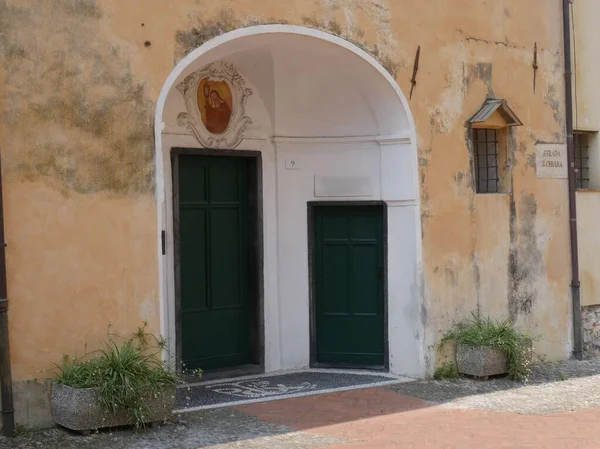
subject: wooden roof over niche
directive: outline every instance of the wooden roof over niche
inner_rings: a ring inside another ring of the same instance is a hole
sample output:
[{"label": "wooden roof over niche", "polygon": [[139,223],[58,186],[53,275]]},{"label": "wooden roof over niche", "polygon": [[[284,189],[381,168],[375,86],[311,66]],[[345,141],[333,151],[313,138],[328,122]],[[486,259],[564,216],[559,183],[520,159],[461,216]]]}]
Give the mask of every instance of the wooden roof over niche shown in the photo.
[{"label": "wooden roof over niche", "polygon": [[482,124],[493,118],[494,115],[498,115],[506,122],[506,126],[522,126],[523,124],[521,121],[512,110],[504,99],[487,99],[479,110],[468,122],[472,125]]}]

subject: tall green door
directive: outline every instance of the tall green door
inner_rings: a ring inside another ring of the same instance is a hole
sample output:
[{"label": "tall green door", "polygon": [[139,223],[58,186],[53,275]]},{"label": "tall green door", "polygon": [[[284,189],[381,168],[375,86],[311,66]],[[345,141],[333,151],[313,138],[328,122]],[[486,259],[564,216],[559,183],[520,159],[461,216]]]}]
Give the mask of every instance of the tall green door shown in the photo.
[{"label": "tall green door", "polygon": [[242,365],[250,362],[250,316],[248,278],[248,230],[247,222],[248,208],[246,159],[240,157],[204,156],[182,156],[178,157],[179,218],[180,328],[181,357],[185,368],[208,370]]},{"label": "tall green door", "polygon": [[379,206],[314,206],[314,257],[313,262],[314,276],[316,363],[360,367],[384,367],[383,238],[383,209]]}]

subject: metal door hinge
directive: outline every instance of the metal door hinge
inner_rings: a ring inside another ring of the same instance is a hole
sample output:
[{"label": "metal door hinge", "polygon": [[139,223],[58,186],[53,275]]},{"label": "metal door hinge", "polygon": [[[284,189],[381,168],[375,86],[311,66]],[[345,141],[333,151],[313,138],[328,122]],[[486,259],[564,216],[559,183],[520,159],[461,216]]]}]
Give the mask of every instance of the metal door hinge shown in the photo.
[{"label": "metal door hinge", "polygon": [[166,232],[167,231],[163,230],[161,232],[161,239],[162,255],[165,255],[166,253]]}]

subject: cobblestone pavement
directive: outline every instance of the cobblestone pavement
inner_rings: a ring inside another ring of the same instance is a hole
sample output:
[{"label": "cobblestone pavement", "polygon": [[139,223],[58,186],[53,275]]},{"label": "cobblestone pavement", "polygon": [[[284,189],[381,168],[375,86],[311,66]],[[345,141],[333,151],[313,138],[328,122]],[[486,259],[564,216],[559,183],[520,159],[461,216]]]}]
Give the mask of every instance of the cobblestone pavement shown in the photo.
[{"label": "cobblestone pavement", "polygon": [[385,388],[375,388],[254,404],[182,415],[181,421],[137,435],[130,431],[104,432],[84,437],[56,429],[24,435],[12,440],[0,438],[0,449],[46,448],[51,449],[221,449],[242,448],[255,449],[354,448],[369,449],[402,448],[600,448],[600,433],[596,430],[600,417],[600,359],[590,361],[549,364],[536,367],[530,382],[526,385],[503,379],[484,382],[471,380],[415,382],[399,384]]},{"label": "cobblestone pavement", "polygon": [[252,449],[306,449],[331,445],[345,440],[335,437],[312,435],[295,431],[287,427],[262,421],[239,411],[229,408],[225,408],[182,415],[178,423],[166,425],[137,434],[132,431],[104,431],[85,436],[58,429],[52,429],[23,435],[13,439],[0,438],[0,449],[173,449],[198,449],[202,448],[219,449],[245,448]]},{"label": "cobblestone pavement", "polygon": [[560,413],[600,407],[600,357],[592,360],[541,364],[532,368],[532,375],[526,384],[514,382],[507,378],[488,381],[480,381],[468,379],[435,381],[422,381],[395,385],[389,388],[403,394],[442,404],[449,408],[482,409],[523,414],[543,415]]}]

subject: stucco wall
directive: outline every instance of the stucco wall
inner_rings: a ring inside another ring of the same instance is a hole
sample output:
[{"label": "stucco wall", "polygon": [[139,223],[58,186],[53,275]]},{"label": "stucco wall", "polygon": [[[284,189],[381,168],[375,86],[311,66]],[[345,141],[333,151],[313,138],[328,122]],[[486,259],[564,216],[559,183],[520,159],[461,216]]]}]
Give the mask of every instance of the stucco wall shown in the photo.
[{"label": "stucco wall", "polygon": [[600,106],[596,100],[600,94],[600,87],[597,82],[596,70],[600,65],[600,42],[595,38],[597,26],[597,18],[600,13],[600,4],[593,0],[577,0],[573,5],[573,27],[574,25],[572,52],[573,56],[572,60],[574,76],[574,100],[576,100],[574,111],[574,128],[578,129],[596,131],[600,131]]},{"label": "stucco wall", "polygon": [[[181,56],[218,32],[252,23],[281,22],[322,27],[358,43],[378,58],[394,75],[408,97],[415,51],[421,45],[419,72],[410,105],[416,124],[420,159],[424,300],[420,316],[427,331],[424,340],[429,349],[453,321],[475,310],[513,318],[520,325],[542,335],[538,350],[555,359],[568,356],[570,345],[567,191],[566,180],[539,180],[535,172],[535,142],[564,142],[561,2],[508,0],[481,2],[463,0],[422,2],[378,0],[281,1],[120,0],[0,0],[0,18],[2,63],[0,81],[0,143],[5,181],[11,332],[16,381],[41,376],[62,353],[80,351],[84,343],[96,345],[112,321],[116,331],[129,332],[145,317],[159,330],[156,209],[153,197],[154,175],[152,125],[154,102],[165,79]],[[525,125],[512,132],[509,145],[512,167],[512,190],[504,195],[484,196],[474,195],[471,170],[472,153],[467,140],[466,120],[476,112],[488,95],[506,99]],[[534,90],[533,48],[537,41],[538,59]],[[434,366],[433,350],[427,350],[428,369]]]},{"label": "stucco wall", "polygon": [[14,381],[48,377],[48,372],[64,353],[73,354],[95,349],[108,332],[131,333],[146,319],[152,331],[158,330],[156,227],[156,209],[153,199],[153,171],[152,94],[131,68],[131,47],[119,37],[103,30],[107,16],[92,2],[60,1],[5,2],[0,1],[0,50],[3,63],[0,69],[0,145],[3,163],[11,344]]},{"label": "stucco wall", "polygon": [[[600,132],[600,87],[597,81],[597,70],[600,66],[600,42],[595,38],[597,26],[596,19],[600,13],[600,4],[592,0],[579,0],[573,5],[574,19],[573,59],[574,73],[574,129]],[[577,192],[577,206],[580,262],[581,294],[582,307],[597,306],[600,302],[600,266],[597,256],[600,252],[600,236],[597,231],[600,215],[600,149],[597,135],[590,134],[590,189]],[[600,323],[595,312],[596,307],[584,313],[584,321],[590,326],[598,327]],[[587,348],[591,345],[599,346],[596,331],[592,337],[586,330]]]},{"label": "stucco wall", "polygon": [[597,232],[594,232],[600,222],[600,192],[594,191],[578,191],[577,196],[578,224],[578,234],[582,306],[596,305],[600,304],[600,261],[598,257],[600,249],[600,240]]}]

